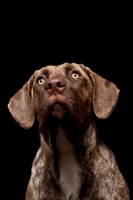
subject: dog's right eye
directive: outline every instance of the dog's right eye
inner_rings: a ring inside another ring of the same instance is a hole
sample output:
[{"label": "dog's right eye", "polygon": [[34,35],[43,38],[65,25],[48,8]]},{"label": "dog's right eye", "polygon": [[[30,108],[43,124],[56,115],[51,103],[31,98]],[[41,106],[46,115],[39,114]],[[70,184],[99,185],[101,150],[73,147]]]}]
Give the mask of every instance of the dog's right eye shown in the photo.
[{"label": "dog's right eye", "polygon": [[41,79],[38,79],[38,84],[40,84],[40,85],[44,83],[44,79],[43,78],[39,78]]}]

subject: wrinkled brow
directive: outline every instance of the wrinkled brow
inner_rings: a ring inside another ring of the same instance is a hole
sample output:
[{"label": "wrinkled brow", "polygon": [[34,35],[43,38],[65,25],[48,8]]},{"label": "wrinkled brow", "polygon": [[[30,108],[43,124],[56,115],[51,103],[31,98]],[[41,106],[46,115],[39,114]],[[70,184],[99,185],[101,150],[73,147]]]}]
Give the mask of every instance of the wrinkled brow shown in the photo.
[{"label": "wrinkled brow", "polygon": [[75,67],[73,65],[69,64],[64,68],[68,71],[69,71],[73,69]]},{"label": "wrinkled brow", "polygon": [[49,72],[49,70],[47,69],[42,69],[39,74],[47,75]]}]

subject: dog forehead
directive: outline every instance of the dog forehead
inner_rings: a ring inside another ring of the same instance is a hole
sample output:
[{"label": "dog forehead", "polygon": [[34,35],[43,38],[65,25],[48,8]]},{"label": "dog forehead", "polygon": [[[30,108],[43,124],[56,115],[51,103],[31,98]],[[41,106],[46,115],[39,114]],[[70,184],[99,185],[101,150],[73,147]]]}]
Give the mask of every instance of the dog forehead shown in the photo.
[{"label": "dog forehead", "polygon": [[44,67],[39,70],[38,71],[37,76],[42,74],[45,73],[50,73],[51,76],[57,76],[55,75],[60,76],[65,76],[66,74],[66,70],[70,68],[70,69],[77,70],[85,77],[88,78],[88,77],[87,73],[82,69],[84,68],[81,68],[80,64],[72,63],[62,63],[64,64],[56,65],[49,65]]}]

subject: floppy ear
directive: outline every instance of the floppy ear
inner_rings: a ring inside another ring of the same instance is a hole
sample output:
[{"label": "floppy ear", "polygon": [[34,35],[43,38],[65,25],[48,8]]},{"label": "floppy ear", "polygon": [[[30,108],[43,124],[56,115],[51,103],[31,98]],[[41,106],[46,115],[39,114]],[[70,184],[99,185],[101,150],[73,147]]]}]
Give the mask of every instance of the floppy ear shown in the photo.
[{"label": "floppy ear", "polygon": [[[112,112],[117,102],[119,94],[119,90],[114,83],[111,82],[103,78],[94,72],[89,69],[89,68],[84,66],[84,69],[88,75],[91,79],[94,87],[93,96],[93,106],[94,112],[98,118],[103,119],[107,118]],[[83,64],[82,67],[83,69]]]},{"label": "floppy ear", "polygon": [[30,95],[30,91],[33,83],[34,77],[36,75],[33,75],[27,83],[11,98],[8,105],[9,110],[13,117],[19,125],[26,129],[30,128],[33,125],[34,121],[34,113],[31,104]]}]

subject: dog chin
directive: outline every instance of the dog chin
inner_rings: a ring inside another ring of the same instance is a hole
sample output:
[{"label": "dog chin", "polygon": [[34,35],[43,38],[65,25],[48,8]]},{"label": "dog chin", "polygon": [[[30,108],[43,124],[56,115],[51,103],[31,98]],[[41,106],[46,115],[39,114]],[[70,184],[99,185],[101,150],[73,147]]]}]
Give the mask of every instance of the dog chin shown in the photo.
[{"label": "dog chin", "polygon": [[51,108],[51,112],[52,116],[59,119],[60,120],[64,117],[67,111],[65,106],[62,104],[57,102],[53,104]]}]

